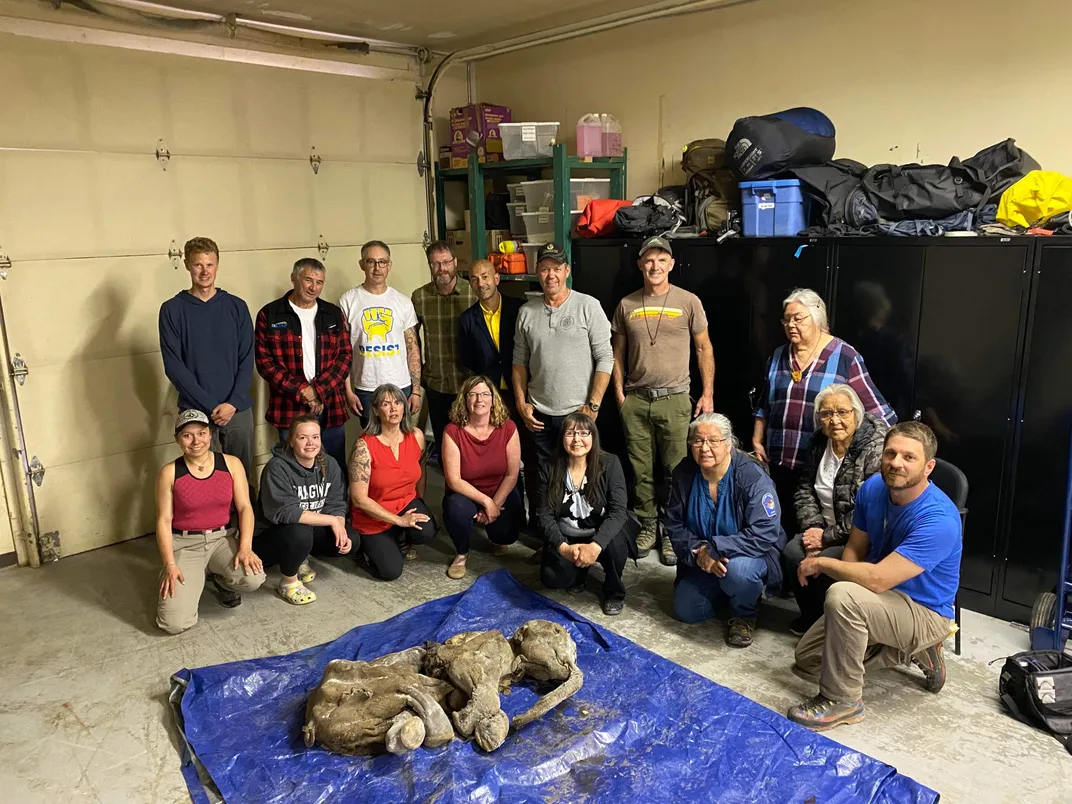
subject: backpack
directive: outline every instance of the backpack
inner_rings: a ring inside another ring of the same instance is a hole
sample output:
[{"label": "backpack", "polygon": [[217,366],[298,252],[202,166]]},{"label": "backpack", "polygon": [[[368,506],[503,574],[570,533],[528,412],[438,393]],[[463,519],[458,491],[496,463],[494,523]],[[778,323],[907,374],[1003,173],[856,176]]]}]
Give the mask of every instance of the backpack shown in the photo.
[{"label": "backpack", "polygon": [[681,217],[671,204],[657,196],[650,196],[643,199],[638,199],[633,205],[621,207],[615,214],[614,221],[616,229],[626,236],[646,237],[651,235],[671,233],[681,225]]},{"label": "backpack", "polygon": [[728,218],[731,210],[740,208],[740,195],[736,180],[726,161],[726,142],[720,139],[704,139],[691,142],[684,147],[680,165],[686,176],[684,208],[687,223],[697,226],[700,231],[718,232]]},{"label": "backpack", "polygon": [[577,237],[582,238],[588,238],[613,235],[615,231],[615,214],[620,207],[633,205],[631,201],[609,200],[600,200],[596,199],[587,203],[580,217],[576,227]]},{"label": "backpack", "polygon": [[1014,717],[1027,724],[1048,731],[1072,754],[1072,658],[1059,651],[1026,651],[1007,658],[999,679],[999,695],[1003,703]]}]

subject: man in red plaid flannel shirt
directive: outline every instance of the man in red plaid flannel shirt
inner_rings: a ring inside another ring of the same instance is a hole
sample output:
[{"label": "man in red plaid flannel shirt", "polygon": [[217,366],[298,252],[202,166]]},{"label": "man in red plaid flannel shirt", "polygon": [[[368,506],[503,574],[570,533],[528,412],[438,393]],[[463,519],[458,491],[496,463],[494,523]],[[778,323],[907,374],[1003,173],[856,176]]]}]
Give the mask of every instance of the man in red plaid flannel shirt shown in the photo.
[{"label": "man in red plaid flannel shirt", "polygon": [[278,429],[281,442],[287,439],[291,422],[296,416],[312,412],[320,417],[323,448],[346,473],[345,425],[349,415],[346,407],[345,384],[351,368],[352,349],[343,314],[339,307],[320,298],[326,274],[325,266],[317,259],[305,258],[295,263],[292,273],[293,290],[262,308],[257,315],[255,327],[255,360],[257,369],[268,385],[270,394],[265,420]]}]

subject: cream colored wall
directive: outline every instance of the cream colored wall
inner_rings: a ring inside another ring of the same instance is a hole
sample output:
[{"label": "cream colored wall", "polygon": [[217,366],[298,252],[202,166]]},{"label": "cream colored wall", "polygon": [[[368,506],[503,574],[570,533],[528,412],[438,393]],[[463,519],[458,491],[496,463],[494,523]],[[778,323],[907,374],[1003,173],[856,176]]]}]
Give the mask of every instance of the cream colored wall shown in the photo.
[{"label": "cream colored wall", "polygon": [[901,0],[895,4],[853,0],[758,0],[725,10],[647,23],[559,44],[543,46],[478,63],[477,74],[480,100],[512,106],[515,120],[561,120],[560,137],[573,144],[577,118],[590,111],[610,112],[620,119],[629,153],[629,193],[636,196],[681,179],[676,168],[683,144],[702,137],[727,137],[735,118],[798,106],[814,106],[829,115],[837,127],[837,155],[865,162],[946,162],[953,154],[963,157],[1011,135],[1046,168],[1072,173],[1067,87],[1072,86],[1072,17],[1051,3],[1027,2],[1013,6],[997,0]]}]

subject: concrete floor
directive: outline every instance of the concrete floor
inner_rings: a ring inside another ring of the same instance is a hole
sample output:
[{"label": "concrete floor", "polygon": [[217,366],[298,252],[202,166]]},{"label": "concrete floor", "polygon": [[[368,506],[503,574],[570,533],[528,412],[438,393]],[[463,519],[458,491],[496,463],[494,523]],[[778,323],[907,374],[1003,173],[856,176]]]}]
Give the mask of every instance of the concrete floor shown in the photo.
[{"label": "concrete floor", "polygon": [[[452,582],[443,573],[452,553],[446,540],[423,548],[397,583],[377,583],[347,560],[317,562],[316,603],[300,608],[289,606],[269,590],[277,576],[235,610],[223,610],[209,594],[203,596],[199,626],[177,638],[163,635],[154,625],[154,592],[159,564],[153,540],[146,538],[66,559],[38,570],[10,568],[0,573],[0,802],[187,802],[167,699],[169,677],[176,670],[288,652],[328,641],[358,625],[382,620],[420,603],[459,591],[478,574],[504,565],[525,583],[538,590],[538,567],[527,560],[532,550],[519,544],[501,561],[474,550],[467,580]],[[964,653],[959,658],[947,652],[948,684],[937,697],[918,689],[913,671],[886,671],[870,679],[865,695],[869,715],[862,724],[831,730],[829,737],[887,763],[940,793],[943,802],[1072,802],[1072,758],[1052,739],[1003,715],[995,693],[1002,657],[1026,648],[1027,633],[992,618],[964,611]],[[671,618],[670,597],[673,569],[660,566],[654,554],[626,572],[628,595],[623,616],[603,617],[590,579],[589,594],[577,599],[558,592],[549,595],[645,647],[779,712],[815,690],[790,672],[794,639],[786,629],[793,615],[789,601],[770,601],[762,608],[756,643],[744,652],[725,647],[719,622],[687,627]]]}]

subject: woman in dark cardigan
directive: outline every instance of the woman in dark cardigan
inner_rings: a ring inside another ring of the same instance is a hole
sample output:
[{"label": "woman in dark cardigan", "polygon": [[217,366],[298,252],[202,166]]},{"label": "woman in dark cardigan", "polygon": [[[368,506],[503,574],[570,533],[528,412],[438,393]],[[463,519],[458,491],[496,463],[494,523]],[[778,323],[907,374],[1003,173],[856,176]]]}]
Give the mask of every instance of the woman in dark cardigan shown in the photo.
[{"label": "woman in dark cardigan", "polygon": [[636,540],[639,524],[628,515],[625,477],[618,457],[600,450],[598,433],[594,421],[584,414],[575,412],[565,417],[561,430],[562,436],[550,463],[541,466],[538,517],[545,541],[541,566],[541,581],[550,589],[566,589],[572,594],[583,593],[589,566],[597,562],[603,566],[602,609],[607,616],[621,614],[626,591],[622,578],[626,560],[637,555]]},{"label": "woman in dark cardigan", "polygon": [[791,624],[793,634],[802,635],[822,616],[825,594],[832,581],[825,576],[810,578],[807,586],[801,587],[797,579],[797,568],[807,554],[840,558],[851,531],[856,495],[864,480],[879,471],[884,441],[889,426],[881,419],[864,411],[861,401],[853,389],[846,384],[831,384],[816,396],[814,417],[817,429],[810,442],[803,466],[803,474],[794,499],[796,516],[801,532],[785,546],[786,576],[797,600],[802,615]]}]

